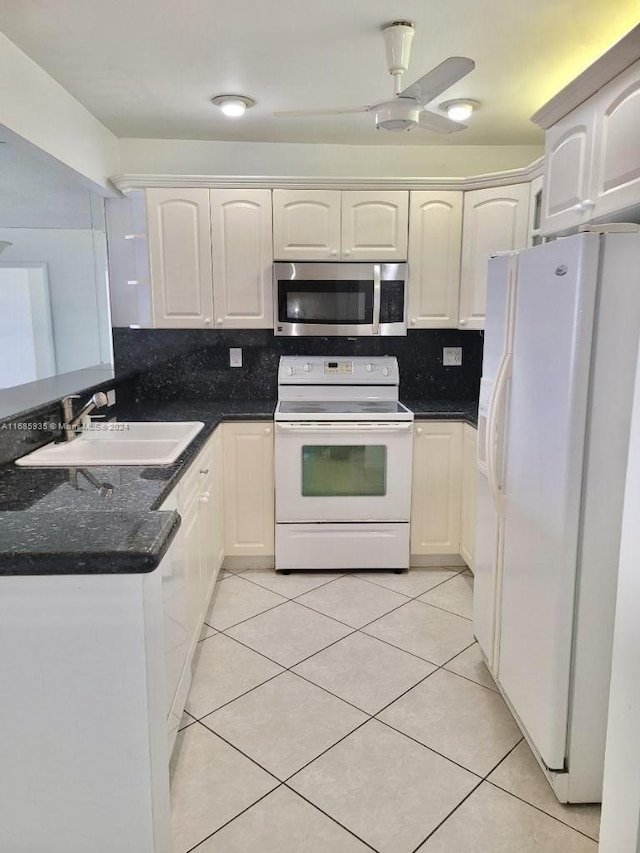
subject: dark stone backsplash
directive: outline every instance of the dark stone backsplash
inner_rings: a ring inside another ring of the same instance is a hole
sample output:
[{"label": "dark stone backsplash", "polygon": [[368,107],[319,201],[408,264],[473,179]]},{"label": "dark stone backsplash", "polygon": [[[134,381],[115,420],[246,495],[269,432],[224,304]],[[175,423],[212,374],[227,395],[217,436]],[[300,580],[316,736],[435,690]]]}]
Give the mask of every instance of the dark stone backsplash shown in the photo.
[{"label": "dark stone backsplash", "polygon": [[[116,374],[140,371],[129,392],[138,400],[164,399],[239,400],[256,398],[273,400],[277,395],[277,368],[280,355],[395,355],[398,359],[401,379],[400,392],[402,399],[477,401],[481,373],[483,337],[481,332],[450,330],[412,330],[406,337],[356,338],[330,337],[277,337],[269,330],[180,330],[113,328]],[[442,367],[442,350],[443,346],[462,346],[463,362],[462,367]],[[243,368],[230,368],[228,349],[232,346],[243,348]]]}]

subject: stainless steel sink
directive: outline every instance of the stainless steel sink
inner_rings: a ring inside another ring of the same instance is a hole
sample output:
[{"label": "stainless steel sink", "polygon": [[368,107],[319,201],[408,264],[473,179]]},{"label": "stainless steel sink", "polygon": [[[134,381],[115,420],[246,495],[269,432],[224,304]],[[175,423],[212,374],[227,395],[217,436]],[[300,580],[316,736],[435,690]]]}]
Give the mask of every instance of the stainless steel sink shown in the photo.
[{"label": "stainless steel sink", "polygon": [[74,440],[48,444],[17,460],[16,465],[31,467],[78,467],[116,465],[143,466],[172,464],[183,452],[205,425],[201,422],[114,422],[93,425]]}]

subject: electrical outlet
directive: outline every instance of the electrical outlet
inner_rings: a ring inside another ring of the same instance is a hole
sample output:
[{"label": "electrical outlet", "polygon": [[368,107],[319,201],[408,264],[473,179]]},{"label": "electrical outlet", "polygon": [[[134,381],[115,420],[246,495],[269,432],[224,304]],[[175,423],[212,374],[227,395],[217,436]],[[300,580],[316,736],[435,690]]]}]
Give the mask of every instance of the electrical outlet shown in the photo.
[{"label": "electrical outlet", "polygon": [[229,361],[230,367],[235,367],[237,368],[242,367],[242,348],[238,347],[234,348],[229,348]]},{"label": "electrical outlet", "polygon": [[443,366],[462,366],[462,347],[443,347]]}]

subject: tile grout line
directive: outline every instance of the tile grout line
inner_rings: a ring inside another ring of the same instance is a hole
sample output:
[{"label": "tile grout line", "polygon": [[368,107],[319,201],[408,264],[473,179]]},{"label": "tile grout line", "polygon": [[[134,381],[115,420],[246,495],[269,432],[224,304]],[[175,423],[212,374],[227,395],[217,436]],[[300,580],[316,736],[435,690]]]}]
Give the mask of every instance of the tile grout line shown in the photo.
[{"label": "tile grout line", "polygon": [[232,818],[227,821],[211,833],[202,839],[194,846],[188,849],[185,853],[197,853],[198,848],[216,834],[237,819],[264,799],[281,787],[283,787],[283,783],[281,781],[278,785],[261,796],[255,801],[246,807],[240,812]]},{"label": "tile grout line", "polygon": [[481,777],[479,781],[473,788],[445,817],[437,826],[433,828],[430,832],[411,853],[419,853],[420,848],[449,820],[452,816],[481,786],[487,780],[487,776],[495,770],[497,766],[511,754],[523,739],[522,736],[518,741],[498,763],[490,769],[490,770],[485,776]]},{"label": "tile grout line", "polygon": [[[485,781],[493,787],[525,804],[530,806],[545,815],[557,821],[557,822],[578,833],[597,844],[599,843],[599,839],[593,837],[583,830],[578,829],[555,815],[551,814],[544,809],[537,805],[528,801],[521,796],[510,791],[502,787],[488,778],[483,781]],[[510,753],[501,760],[501,761],[491,772],[493,773],[502,762],[508,758]],[[564,804],[560,803],[560,805],[573,805],[571,804]],[[515,745],[518,746],[522,741]],[[580,804],[572,804],[575,805],[582,805]]]},{"label": "tile grout line", "polygon": [[283,786],[306,802],[318,811],[324,815],[367,847],[375,853],[379,853],[379,851],[359,836],[352,830],[342,824],[334,817],[327,812],[326,812],[315,803],[307,798],[307,797],[288,785],[287,782],[282,782]]}]

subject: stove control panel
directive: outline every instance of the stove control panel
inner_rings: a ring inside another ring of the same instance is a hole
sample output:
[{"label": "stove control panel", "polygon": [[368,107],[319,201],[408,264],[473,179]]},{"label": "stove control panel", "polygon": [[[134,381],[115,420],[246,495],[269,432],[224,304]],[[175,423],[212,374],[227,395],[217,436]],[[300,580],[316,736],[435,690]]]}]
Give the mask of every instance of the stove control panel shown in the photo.
[{"label": "stove control panel", "polygon": [[354,371],[354,365],[352,360],[336,360],[332,361],[324,361],[324,373],[327,375],[352,375]]},{"label": "stove control panel", "polygon": [[279,385],[295,384],[306,385],[399,385],[399,375],[397,359],[392,356],[323,357],[317,356],[281,356],[277,381]]}]

